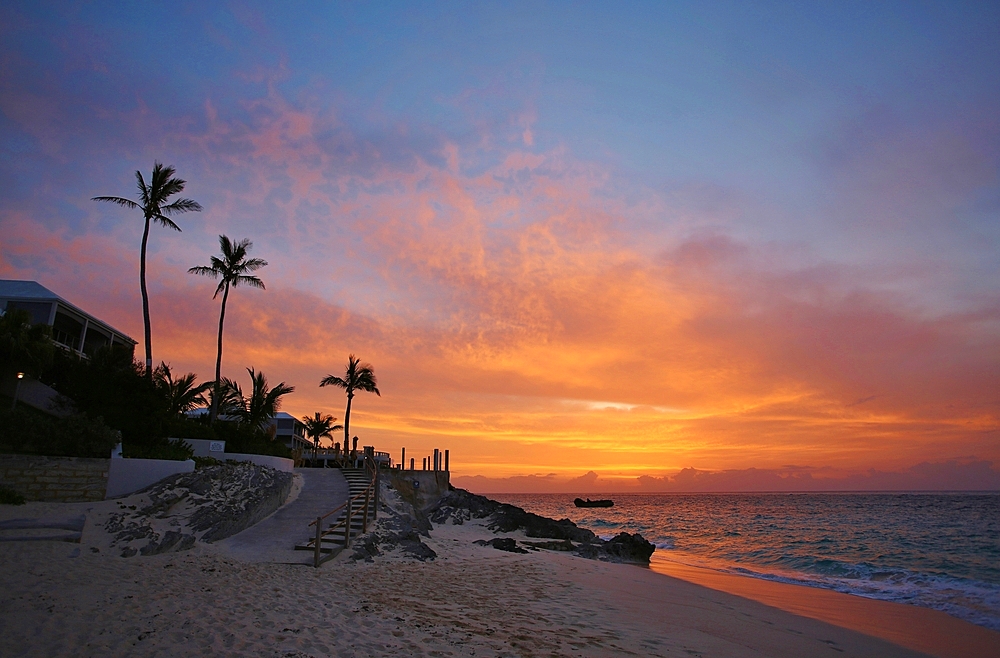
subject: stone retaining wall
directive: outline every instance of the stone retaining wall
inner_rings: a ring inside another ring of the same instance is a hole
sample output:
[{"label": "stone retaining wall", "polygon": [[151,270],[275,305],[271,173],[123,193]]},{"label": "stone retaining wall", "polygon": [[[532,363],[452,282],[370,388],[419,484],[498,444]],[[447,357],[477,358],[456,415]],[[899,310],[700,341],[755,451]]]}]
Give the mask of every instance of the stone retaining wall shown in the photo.
[{"label": "stone retaining wall", "polygon": [[383,477],[388,476],[392,485],[404,499],[413,504],[415,508],[422,511],[430,508],[437,504],[449,491],[450,479],[450,473],[446,471],[384,469],[380,472]]},{"label": "stone retaining wall", "polygon": [[0,455],[0,483],[18,492],[30,501],[65,502],[100,501],[104,499],[107,487],[110,459],[36,456],[32,455]]}]

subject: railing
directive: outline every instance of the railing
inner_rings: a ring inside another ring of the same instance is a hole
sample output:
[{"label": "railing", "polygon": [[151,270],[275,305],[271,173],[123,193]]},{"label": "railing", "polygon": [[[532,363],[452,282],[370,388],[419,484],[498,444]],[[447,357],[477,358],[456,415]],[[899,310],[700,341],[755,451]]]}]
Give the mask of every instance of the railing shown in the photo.
[{"label": "railing", "polygon": [[[323,562],[336,556],[340,551],[332,551],[328,556],[322,557],[322,541],[324,537],[332,536],[343,526],[343,549],[349,548],[351,536],[351,524],[354,513],[355,502],[364,497],[361,535],[366,532],[369,522],[369,508],[373,495],[375,499],[374,511],[371,521],[377,515],[378,503],[378,467],[371,455],[366,454],[364,460],[365,470],[369,478],[369,483],[363,491],[350,498],[346,502],[310,523],[309,527],[316,526],[315,537],[309,541],[314,544],[314,567],[318,568]],[[346,508],[346,512],[341,520],[329,526],[325,531],[322,527],[324,520]]]}]

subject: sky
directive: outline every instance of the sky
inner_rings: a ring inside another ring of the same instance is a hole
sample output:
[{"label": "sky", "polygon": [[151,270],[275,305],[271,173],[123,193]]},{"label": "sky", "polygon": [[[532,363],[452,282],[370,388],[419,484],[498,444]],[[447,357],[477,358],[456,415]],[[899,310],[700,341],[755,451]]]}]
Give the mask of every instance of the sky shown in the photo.
[{"label": "sky", "polygon": [[247,366],[295,387],[282,409],[299,417],[319,411],[343,418],[344,393],[317,385],[355,354],[374,367],[382,396],[359,394],[352,408],[352,434],[398,458],[449,448],[454,480],[478,491],[759,490],[854,488],[1000,488],[1000,7],[989,2],[685,3],[61,3],[0,1],[0,278],[34,280],[141,341],[142,320],[138,273],[141,214],[89,200],[98,195],[136,196],[135,171],[149,177],[154,161],[172,165],[204,212],[175,216],[182,232],[152,227],[148,258],[153,358],[206,380],[213,375],[219,307],[212,281],[186,273],[218,252],[218,235],[250,239],[267,289],[238,288],[227,307],[223,374],[247,384]]}]

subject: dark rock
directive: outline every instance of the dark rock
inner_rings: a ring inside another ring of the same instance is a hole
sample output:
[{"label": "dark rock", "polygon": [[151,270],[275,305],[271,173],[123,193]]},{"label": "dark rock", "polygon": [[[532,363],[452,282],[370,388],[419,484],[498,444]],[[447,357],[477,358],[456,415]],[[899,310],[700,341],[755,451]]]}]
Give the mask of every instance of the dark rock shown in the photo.
[{"label": "dark rock", "polygon": [[534,542],[522,542],[525,544],[534,548],[540,549],[560,551],[572,551],[576,549],[576,545],[570,540],[564,540],[562,541]]},{"label": "dark rock", "polygon": [[490,518],[488,527],[496,532],[511,532],[523,529],[527,537],[547,538],[580,542],[591,542],[596,540],[596,535],[589,530],[581,528],[567,518],[558,521],[529,512],[515,506],[498,502],[462,489],[452,488],[449,492],[429,513],[430,520],[436,523],[444,523],[451,519],[453,523],[472,518]]},{"label": "dark rock", "polygon": [[621,532],[603,545],[609,555],[617,561],[632,563],[648,564],[655,549],[654,545],[646,540],[638,533],[632,534]]},{"label": "dark rock", "polygon": [[401,550],[409,556],[422,561],[431,560],[435,559],[437,555],[435,551],[418,539],[416,542],[404,542],[400,544]]},{"label": "dark rock", "polygon": [[622,531],[615,537],[608,541],[581,545],[577,549],[577,554],[586,558],[619,563],[648,564],[655,547],[652,543],[648,542],[638,533],[633,535]]},{"label": "dark rock", "polygon": [[512,538],[495,538],[491,540],[478,540],[473,543],[483,546],[491,546],[496,549],[509,552],[516,553],[527,554],[528,551],[517,546],[517,542]]}]

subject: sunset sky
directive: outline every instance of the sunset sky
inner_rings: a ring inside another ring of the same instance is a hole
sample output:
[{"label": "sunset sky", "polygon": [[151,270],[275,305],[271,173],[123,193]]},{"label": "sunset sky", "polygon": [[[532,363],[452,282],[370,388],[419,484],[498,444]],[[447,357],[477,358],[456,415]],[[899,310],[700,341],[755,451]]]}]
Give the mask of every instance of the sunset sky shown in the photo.
[{"label": "sunset sky", "polygon": [[142,319],[137,270],[142,215],[89,199],[97,195],[135,196],[135,169],[148,176],[155,160],[173,165],[205,212],[177,216],[182,233],[152,228],[149,268],[154,359],[206,379],[213,374],[219,305],[212,281],[185,273],[218,251],[218,234],[253,240],[267,290],[237,289],[229,299],[223,374],[247,383],[247,365],[296,387],[283,409],[298,416],[321,411],[343,418],[343,392],[317,386],[325,374],[341,374],[350,352],[373,364],[383,396],[358,395],[351,425],[365,444],[419,458],[437,447],[450,449],[455,479],[485,491],[669,487],[681,469],[863,482],[865,477],[933,468],[1000,480],[1000,12],[997,3],[231,3],[0,3],[0,278],[34,280],[141,341]]}]

